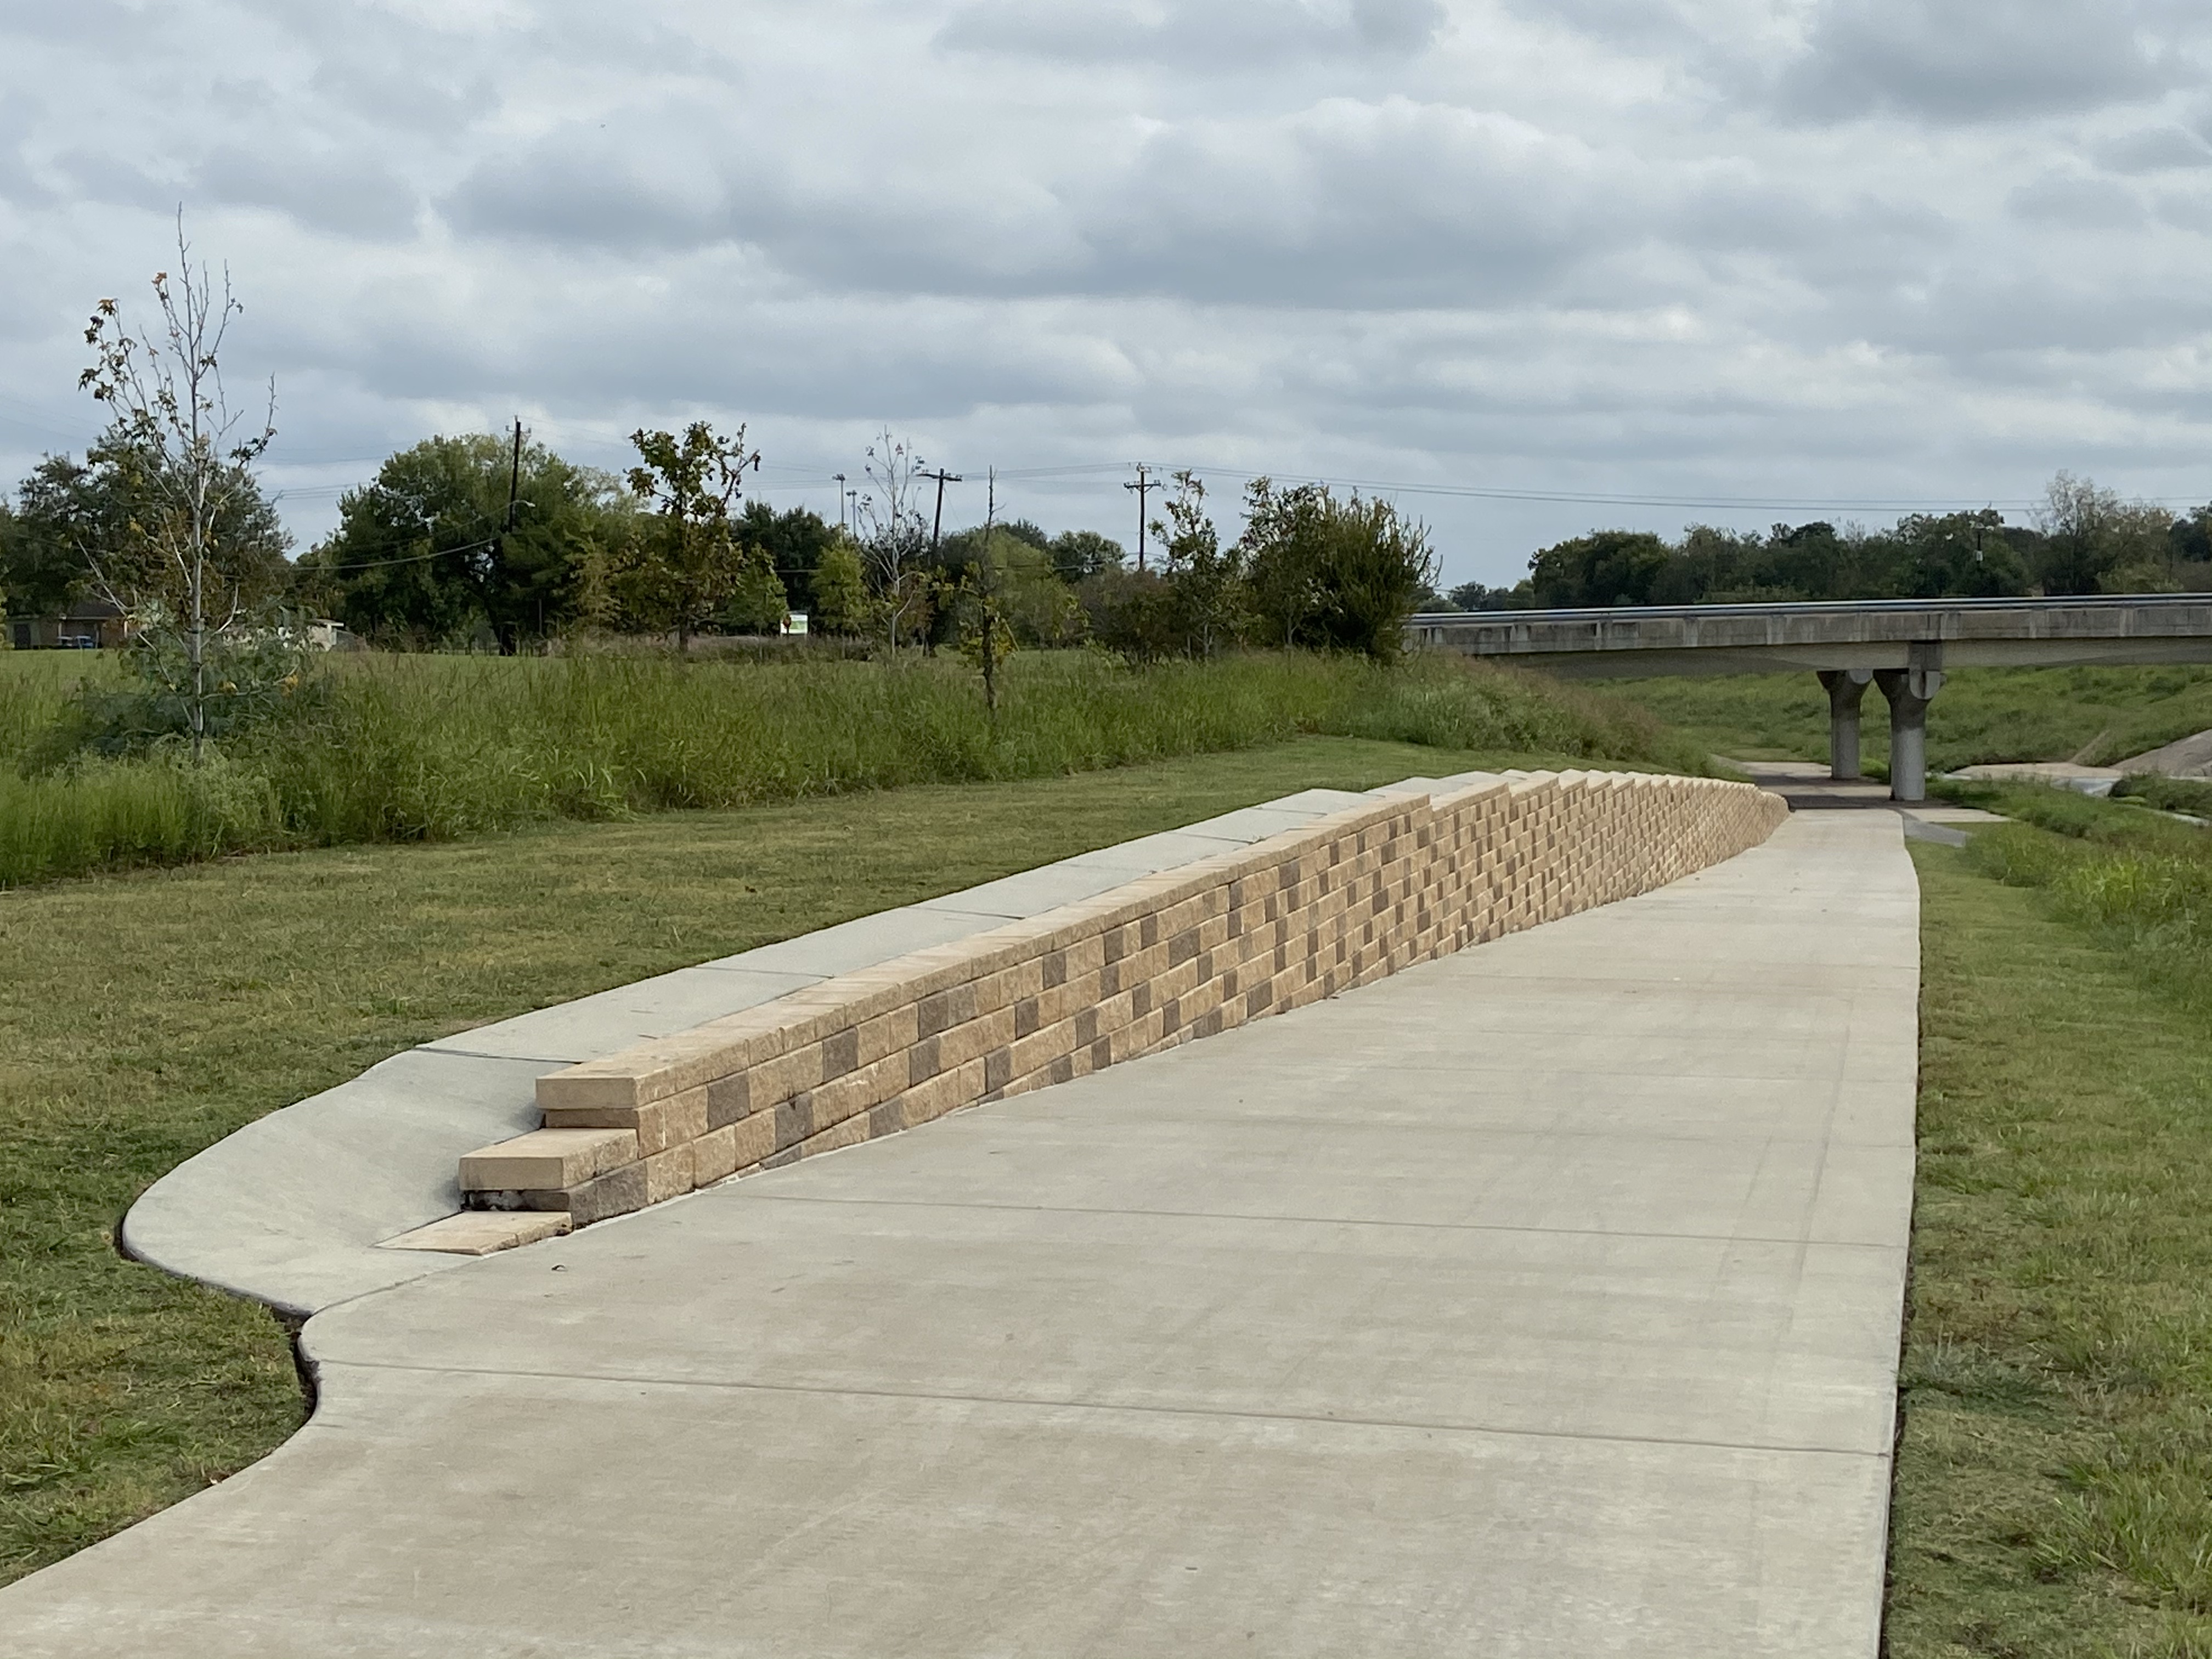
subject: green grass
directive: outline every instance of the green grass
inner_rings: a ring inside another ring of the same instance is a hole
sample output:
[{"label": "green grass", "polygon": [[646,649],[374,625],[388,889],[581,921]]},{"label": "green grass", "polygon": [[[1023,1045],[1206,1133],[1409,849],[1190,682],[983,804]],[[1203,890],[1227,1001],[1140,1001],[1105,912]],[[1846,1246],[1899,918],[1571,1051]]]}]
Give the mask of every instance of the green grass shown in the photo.
[{"label": "green grass", "polygon": [[2205,1018],[2206,836],[2166,820],[2073,797],[2064,834],[2023,824],[1982,831],[1965,850],[1914,845],[1924,903],[1920,1159],[1892,1549],[1889,1650],[1898,1659],[2212,1656],[2212,1031]]},{"label": "green grass", "polygon": [[293,1431],[302,1410],[284,1336],[266,1312],[121,1260],[111,1241],[120,1214],[152,1179],[246,1121],[356,1074],[387,1054],[465,1027],[746,948],[1310,786],[1358,787],[1477,765],[1567,765],[1571,757],[1463,753],[1366,740],[1314,739],[1065,778],[855,794],[737,811],[666,813],[625,823],[556,823],[459,844],[326,849],[100,878],[0,895],[0,1581],[55,1559],[252,1462]]},{"label": "green grass", "polygon": [[[1935,771],[1981,763],[2082,759],[2104,764],[2212,727],[2212,667],[2162,665],[2124,668],[1965,669],[1949,673],[1928,715],[1928,759]],[[1612,681],[1604,693],[1674,726],[1712,751],[1740,759],[1827,759],[1826,695],[1813,673]],[[1887,708],[1877,688],[1869,688],[1863,708],[1863,755],[1886,769],[1888,743]]]},{"label": "green grass", "polygon": [[1698,771],[1704,757],[1647,716],[1540,678],[1436,657],[1385,669],[1358,659],[1277,653],[1133,669],[1092,652],[1018,655],[1009,666],[1000,720],[988,720],[974,672],[955,660],[686,663],[663,658],[510,659],[364,656],[326,664],[328,686],[262,732],[230,740],[214,764],[192,768],[177,756],[52,764],[66,684],[49,653],[0,656],[0,887],[88,872],[302,846],[458,839],[554,819],[611,820],[671,809],[739,805],[915,785],[1044,777],[1329,734],[1462,749],[1516,749]]}]

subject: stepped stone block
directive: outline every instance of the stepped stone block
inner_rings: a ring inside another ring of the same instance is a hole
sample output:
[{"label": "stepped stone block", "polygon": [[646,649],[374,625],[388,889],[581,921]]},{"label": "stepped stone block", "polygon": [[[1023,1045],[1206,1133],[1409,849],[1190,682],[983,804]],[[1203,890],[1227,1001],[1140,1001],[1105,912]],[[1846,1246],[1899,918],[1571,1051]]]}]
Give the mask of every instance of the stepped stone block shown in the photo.
[{"label": "stepped stone block", "polygon": [[483,1255],[563,1234],[571,1229],[571,1218],[565,1212],[464,1211],[384,1241],[380,1248],[474,1255]]},{"label": "stepped stone block", "polygon": [[465,1155],[460,1160],[460,1185],[464,1192],[557,1189],[574,1186],[637,1158],[639,1139],[634,1130],[603,1128],[543,1128]]}]

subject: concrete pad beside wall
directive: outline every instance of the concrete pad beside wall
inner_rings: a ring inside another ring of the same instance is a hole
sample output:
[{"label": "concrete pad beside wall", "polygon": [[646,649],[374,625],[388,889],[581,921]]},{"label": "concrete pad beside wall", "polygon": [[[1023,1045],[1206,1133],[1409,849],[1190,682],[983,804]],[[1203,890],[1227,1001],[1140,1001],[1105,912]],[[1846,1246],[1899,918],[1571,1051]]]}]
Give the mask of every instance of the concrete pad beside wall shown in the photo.
[{"label": "concrete pad beside wall", "polygon": [[471,1149],[538,1127],[532,1086],[538,1075],[764,1003],[828,978],[961,939],[1061,902],[1056,894],[1099,882],[1091,891],[1243,845],[1362,796],[1310,790],[1267,805],[1254,820],[1232,813],[1186,830],[1139,838],[1046,868],[1085,872],[1032,881],[1028,896],[1015,902],[1018,886],[993,882],[964,894],[869,915],[786,941],[460,1032],[387,1060],[355,1079],[253,1122],[164,1176],[133,1206],[121,1229],[125,1249],[155,1265],[301,1316],[348,1297],[465,1264],[468,1257],[380,1249],[380,1243],[459,1210],[458,1159]]}]

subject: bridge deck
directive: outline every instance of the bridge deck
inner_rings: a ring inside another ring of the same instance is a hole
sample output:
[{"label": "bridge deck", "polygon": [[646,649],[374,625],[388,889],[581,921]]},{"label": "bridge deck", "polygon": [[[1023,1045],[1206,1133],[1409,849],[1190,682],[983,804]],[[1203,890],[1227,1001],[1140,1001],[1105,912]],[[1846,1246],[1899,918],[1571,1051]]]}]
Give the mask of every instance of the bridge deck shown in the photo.
[{"label": "bridge deck", "polygon": [[1429,1653],[1872,1656],[1875,1646],[1912,1150],[1917,897],[1893,814],[1800,814],[1764,847],[1661,891],[1528,932],[1226,1036],[338,1305],[305,1328],[325,1392],[311,1425],[258,1467],[0,1595],[0,1649],[12,1656],[257,1655]]},{"label": "bridge deck", "polygon": [[1603,677],[1919,667],[1929,668],[2212,660],[2212,595],[2133,595],[2035,599],[1892,600],[1422,614],[1407,624],[1409,643],[1484,657],[1511,658],[1572,677]]}]

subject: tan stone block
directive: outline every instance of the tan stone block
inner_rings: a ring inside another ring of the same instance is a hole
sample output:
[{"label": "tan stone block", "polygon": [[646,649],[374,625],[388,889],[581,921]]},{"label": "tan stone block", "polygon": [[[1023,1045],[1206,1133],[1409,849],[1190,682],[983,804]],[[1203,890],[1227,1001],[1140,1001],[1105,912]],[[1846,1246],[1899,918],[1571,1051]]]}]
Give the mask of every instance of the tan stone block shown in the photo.
[{"label": "tan stone block", "polygon": [[811,1137],[799,1145],[798,1150],[801,1157],[811,1157],[860,1143],[870,1138],[867,1115],[864,1114],[846,1120]]},{"label": "tan stone block", "polygon": [[505,1210],[501,1211],[465,1211],[382,1241],[378,1248],[445,1253],[476,1256],[491,1254],[567,1233],[572,1226],[571,1216],[563,1210]]},{"label": "tan stone block", "polygon": [[880,1060],[873,1065],[823,1085],[809,1092],[812,1126],[817,1132],[895,1096],[908,1086],[908,1065],[904,1053]]},{"label": "tan stone block", "polygon": [[1210,975],[1201,974],[1199,959],[1190,958],[1164,970],[1148,982],[1149,1002],[1153,1006],[1185,994]]},{"label": "tan stone block", "polygon": [[730,1126],[736,1167],[741,1169],[757,1164],[777,1150],[776,1132],[776,1114],[772,1110],[765,1110],[740,1120]]},{"label": "tan stone block", "polygon": [[579,1066],[539,1078],[535,1084],[536,1099],[541,1109],[550,1110],[557,1107],[578,1109],[623,1109],[635,1108],[643,1098],[637,1073],[608,1069],[603,1066],[589,1073]]},{"label": "tan stone block", "polygon": [[691,1143],[695,1185],[704,1186],[731,1176],[738,1166],[737,1128],[733,1126],[711,1130]]},{"label": "tan stone block", "polygon": [[973,984],[955,985],[920,1000],[917,1006],[917,1036],[925,1038],[939,1034],[975,1018],[976,1012]]},{"label": "tan stone block", "polygon": [[823,1080],[822,1043],[814,1041],[753,1066],[750,1073],[750,1102],[757,1110],[815,1087]]},{"label": "tan stone block", "polygon": [[1103,939],[1100,934],[1094,932],[1070,940],[1065,947],[1067,978],[1072,981],[1086,975],[1096,975],[1105,963]]},{"label": "tan stone block", "polygon": [[1037,1030],[1072,1018],[1081,1009],[1097,1005],[1101,996],[1101,975],[1094,971],[1068,980],[1060,985],[1045,988],[1036,1000]]},{"label": "tan stone block", "polygon": [[690,1192],[695,1186],[695,1169],[692,1146],[688,1143],[672,1147],[643,1160],[647,1192],[646,1202],[649,1205]]},{"label": "tan stone block", "polygon": [[630,1128],[636,1135],[639,1156],[649,1156],[682,1140],[692,1139],[707,1130],[708,1089],[702,1087],[670,1097],[628,1109],[551,1107],[544,1114],[547,1128]]},{"label": "tan stone block", "polygon": [[910,1123],[926,1122],[951,1111],[975,1103],[984,1091],[984,1065],[981,1058],[938,1074],[926,1082],[903,1091],[896,1099],[905,1120]]},{"label": "tan stone block", "polygon": [[526,1195],[536,1208],[541,1198],[544,1207],[564,1210],[576,1228],[641,1209],[647,1201],[645,1169],[642,1163],[633,1163],[561,1192]]},{"label": "tan stone block", "polygon": [[938,1070],[957,1068],[993,1049],[1004,1048],[1013,1041],[1014,1019],[1012,1008],[1007,1006],[970,1019],[938,1035]]},{"label": "tan stone block", "polygon": [[1009,966],[976,979],[971,989],[973,1015],[992,1012],[1036,994],[1042,989],[1042,961],[1034,959]]},{"label": "tan stone block", "polygon": [[573,1187],[638,1158],[635,1131],[615,1128],[559,1128],[538,1130],[464,1155],[459,1162],[459,1182],[462,1191],[545,1191]]},{"label": "tan stone block", "polygon": [[1019,1077],[1049,1066],[1052,1061],[1073,1051],[1079,1042],[1073,1019],[1045,1027],[1015,1041],[1008,1049],[1012,1076]]}]

